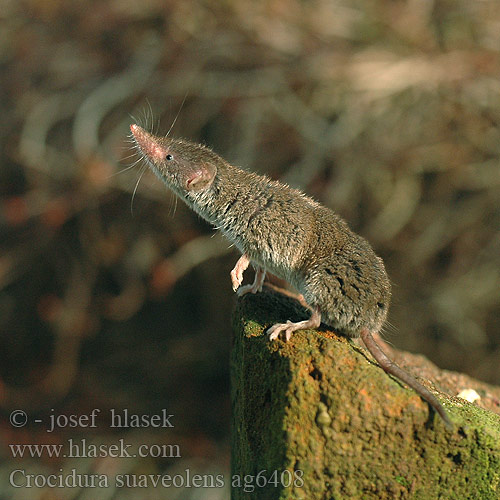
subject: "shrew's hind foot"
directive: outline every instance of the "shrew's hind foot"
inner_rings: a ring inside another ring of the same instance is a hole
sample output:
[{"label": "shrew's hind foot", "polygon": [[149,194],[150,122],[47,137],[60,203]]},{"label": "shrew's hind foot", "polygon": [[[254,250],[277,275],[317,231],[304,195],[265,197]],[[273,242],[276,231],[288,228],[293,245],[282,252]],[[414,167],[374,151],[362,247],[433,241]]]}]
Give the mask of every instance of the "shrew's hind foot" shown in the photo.
[{"label": "shrew's hind foot", "polygon": [[285,333],[285,338],[287,342],[289,341],[293,332],[300,330],[306,329],[315,328],[319,327],[321,320],[321,315],[318,308],[315,308],[310,318],[306,320],[294,323],[289,320],[285,323],[280,324],[276,324],[269,328],[267,331],[270,340],[274,340],[278,338],[279,334],[284,331]]},{"label": "shrew's hind foot", "polygon": [[241,286],[237,289],[237,295],[240,297],[248,293],[254,294],[262,291],[262,287],[265,279],[266,273],[262,268],[257,268],[255,272],[255,278],[253,284],[249,285]]},{"label": "shrew's hind foot", "polygon": [[241,284],[243,280],[243,274],[250,264],[250,260],[247,255],[243,254],[239,259],[234,267],[231,272],[230,275],[231,278],[233,291],[237,291]]}]

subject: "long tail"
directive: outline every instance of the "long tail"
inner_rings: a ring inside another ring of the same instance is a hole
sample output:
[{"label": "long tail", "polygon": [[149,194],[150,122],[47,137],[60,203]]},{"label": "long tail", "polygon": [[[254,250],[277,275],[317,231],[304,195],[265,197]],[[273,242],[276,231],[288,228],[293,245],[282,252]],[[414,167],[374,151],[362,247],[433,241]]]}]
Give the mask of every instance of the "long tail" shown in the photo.
[{"label": "long tail", "polygon": [[426,388],[422,385],[412,376],[387,357],[387,356],[376,342],[369,330],[364,329],[360,332],[360,336],[368,350],[384,370],[393,375],[405,383],[413,389],[428,403],[432,406],[441,417],[449,430],[453,429],[453,425],[442,405],[434,395]]}]

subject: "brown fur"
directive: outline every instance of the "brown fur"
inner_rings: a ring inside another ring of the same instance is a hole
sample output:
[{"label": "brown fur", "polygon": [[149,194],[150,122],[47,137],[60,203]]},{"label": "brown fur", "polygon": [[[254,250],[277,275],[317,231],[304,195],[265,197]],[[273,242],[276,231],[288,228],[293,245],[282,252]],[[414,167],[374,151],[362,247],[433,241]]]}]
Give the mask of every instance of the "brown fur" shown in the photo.
[{"label": "brown fur", "polygon": [[435,397],[412,377],[388,359],[371,337],[371,333],[379,332],[386,319],[391,296],[391,287],[383,263],[365,239],[351,231],[346,222],[332,211],[295,189],[266,177],[232,166],[205,146],[182,140],[154,137],[133,124],[132,132],[141,152],[160,179],[202,217],[222,231],[248,259],[258,269],[270,272],[287,281],[300,292],[313,311],[312,321],[296,324],[288,323],[279,325],[273,338],[290,325],[292,330],[286,332],[288,339],[294,327],[307,328],[319,324],[319,320],[350,337],[362,336],[366,346],[384,370],[405,381],[439,412],[447,425],[451,424],[445,412]]}]

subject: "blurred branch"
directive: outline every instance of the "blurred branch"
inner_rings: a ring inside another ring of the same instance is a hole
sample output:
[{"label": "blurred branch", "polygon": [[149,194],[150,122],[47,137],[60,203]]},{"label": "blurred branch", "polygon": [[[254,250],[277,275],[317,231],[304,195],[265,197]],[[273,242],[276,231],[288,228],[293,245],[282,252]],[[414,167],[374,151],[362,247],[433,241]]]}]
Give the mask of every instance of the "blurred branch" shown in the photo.
[{"label": "blurred branch", "polygon": [[98,87],[89,94],[76,112],[72,131],[73,143],[77,159],[83,161],[100,150],[99,128],[104,118],[112,109],[125,100],[138,94],[150,81],[152,75],[156,69],[162,55],[162,47],[160,38],[149,33],[142,42],[138,45],[128,68],[122,73],[106,80]]},{"label": "blurred branch", "polygon": [[157,291],[164,292],[172,287],[180,278],[184,276],[195,267],[208,260],[214,258],[224,255],[231,250],[231,245],[219,232],[212,235],[199,237],[192,240],[182,246],[171,256],[163,260],[156,268],[153,274],[153,288]]},{"label": "blurred branch", "polygon": [[63,300],[51,304],[50,311],[43,310],[39,312],[43,315],[47,314],[47,320],[51,322],[54,330],[54,345],[53,358],[48,370],[44,377],[31,386],[21,388],[5,385],[2,406],[6,408],[23,408],[26,412],[49,408],[62,399],[73,385],[76,376],[78,372],[80,350],[81,344],[92,324],[89,312],[95,276],[87,274],[83,275],[80,269],[75,265]]}]

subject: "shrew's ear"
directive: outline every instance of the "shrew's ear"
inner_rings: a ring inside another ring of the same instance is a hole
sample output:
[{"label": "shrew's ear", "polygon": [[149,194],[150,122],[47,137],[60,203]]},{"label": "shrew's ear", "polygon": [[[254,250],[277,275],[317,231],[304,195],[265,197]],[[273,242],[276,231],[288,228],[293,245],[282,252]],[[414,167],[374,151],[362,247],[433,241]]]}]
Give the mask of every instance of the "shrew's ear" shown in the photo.
[{"label": "shrew's ear", "polygon": [[216,166],[210,163],[203,163],[196,166],[192,173],[188,176],[186,183],[186,189],[189,191],[199,191],[207,188],[210,186],[214,179],[217,171]]}]

